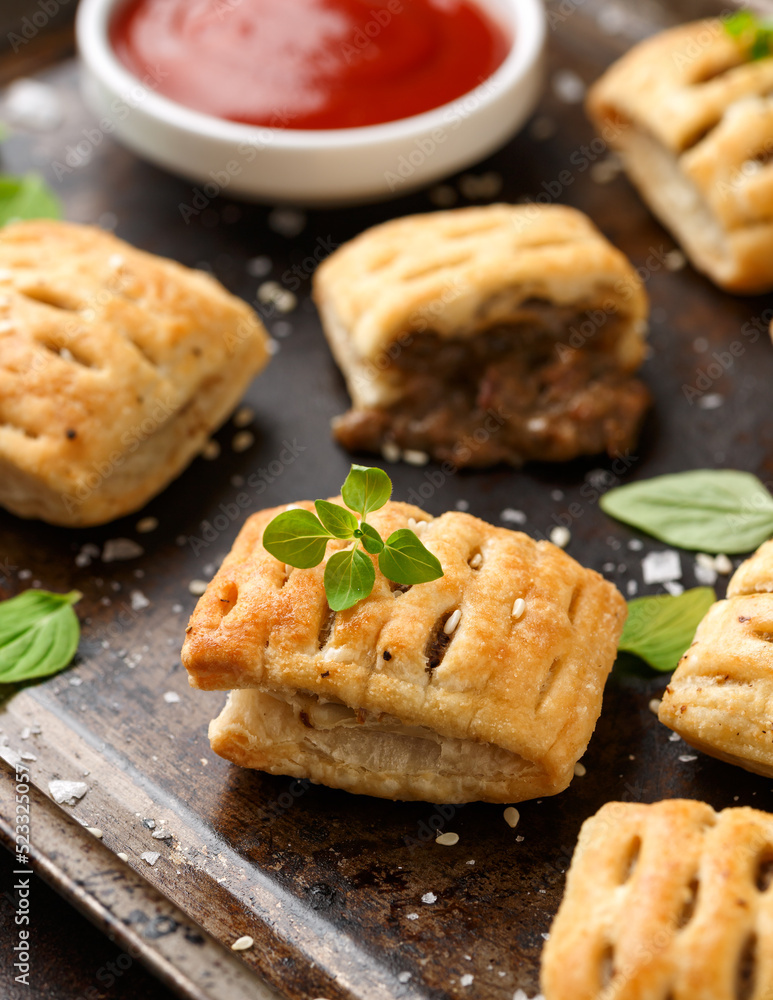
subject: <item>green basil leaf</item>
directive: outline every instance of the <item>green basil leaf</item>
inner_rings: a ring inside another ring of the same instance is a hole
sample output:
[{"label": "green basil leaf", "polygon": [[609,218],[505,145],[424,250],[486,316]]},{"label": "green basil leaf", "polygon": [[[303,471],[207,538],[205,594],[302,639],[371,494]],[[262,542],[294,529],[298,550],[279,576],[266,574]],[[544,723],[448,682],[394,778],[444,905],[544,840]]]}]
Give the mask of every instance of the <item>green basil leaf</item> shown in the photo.
[{"label": "green basil leaf", "polygon": [[33,173],[22,176],[0,175],[0,226],[18,219],[51,218],[59,219],[62,214],[60,201],[39,175]]},{"label": "green basil leaf", "polygon": [[368,553],[377,554],[383,551],[384,547],[384,543],[380,535],[376,529],[367,523],[362,523],[360,527],[362,532],[361,542],[364,548]]},{"label": "green basil leaf", "polygon": [[319,519],[324,526],[334,537],[344,539],[352,538],[354,533],[358,526],[358,520],[352,513],[341,506],[324,500],[316,500],[315,505]]},{"label": "green basil leaf", "polygon": [[749,11],[738,11],[725,20],[724,24],[725,30],[732,38],[739,38],[751,30],[756,30],[757,20],[755,16]]},{"label": "green basil leaf", "polygon": [[332,536],[313,513],[305,509],[292,509],[281,513],[274,518],[265,529],[263,537],[263,547],[277,559],[297,568],[310,568],[319,564],[324,557],[328,541]]},{"label": "green basil leaf", "polygon": [[681,657],[692,642],[697,627],[710,607],[716,600],[716,594],[711,587],[697,587],[677,596],[663,595],[635,599],[628,603],[628,617],[619,644],[619,650],[632,653],[644,660],[658,671],[669,672],[675,669]]},{"label": "green basil leaf", "polygon": [[329,559],[325,567],[324,584],[329,606],[334,611],[341,611],[351,607],[371,593],[375,582],[375,570],[372,562],[368,556],[357,547],[335,554]]},{"label": "green basil leaf", "polygon": [[348,508],[356,512],[363,518],[370,512],[378,509],[385,505],[391,496],[392,486],[389,476],[382,470],[378,468],[353,465],[342,488],[342,497]]},{"label": "green basil leaf", "polygon": [[71,662],[77,648],[80,634],[80,625],[72,606],[83,596],[77,590],[66,594],[57,594],[35,589],[31,589],[0,603],[0,683],[17,682],[50,675],[61,670]]},{"label": "green basil leaf", "polygon": [[399,584],[410,585],[428,582],[443,576],[442,566],[437,558],[426,548],[413,531],[403,528],[396,531],[387,539],[385,547],[379,556],[379,566],[383,574],[389,579]]},{"label": "green basil leaf", "polygon": [[663,541],[678,547],[710,553],[745,553],[755,549],[773,534],[773,497],[756,477],[749,473],[730,470],[696,470],[661,476],[612,489],[601,497],[600,503],[603,510],[614,518],[645,531]]}]

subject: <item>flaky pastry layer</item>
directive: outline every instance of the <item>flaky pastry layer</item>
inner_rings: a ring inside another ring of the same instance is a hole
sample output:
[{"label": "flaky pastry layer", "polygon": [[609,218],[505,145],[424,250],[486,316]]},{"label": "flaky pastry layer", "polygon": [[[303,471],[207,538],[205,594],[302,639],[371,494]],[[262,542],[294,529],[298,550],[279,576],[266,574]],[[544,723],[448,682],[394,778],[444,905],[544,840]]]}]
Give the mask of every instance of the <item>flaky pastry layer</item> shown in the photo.
[{"label": "flaky pastry layer", "polygon": [[253,311],[208,275],[135,249],[107,232],[91,227],[40,220],[6,226],[0,233],[0,503],[18,515],[73,526],[103,523],[137,509],[180,473],[235,406],[249,382],[268,360],[268,336]]}]

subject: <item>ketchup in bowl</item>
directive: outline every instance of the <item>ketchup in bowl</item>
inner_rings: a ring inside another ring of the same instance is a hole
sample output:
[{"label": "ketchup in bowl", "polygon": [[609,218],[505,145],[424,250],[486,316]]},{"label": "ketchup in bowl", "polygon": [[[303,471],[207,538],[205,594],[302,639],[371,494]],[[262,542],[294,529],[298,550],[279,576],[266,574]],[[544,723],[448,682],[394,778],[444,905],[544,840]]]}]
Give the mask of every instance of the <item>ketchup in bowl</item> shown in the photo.
[{"label": "ketchup in bowl", "polygon": [[183,105],[220,118],[249,124],[294,129],[334,129],[371,125],[409,117],[453,101],[485,81],[503,63],[511,44],[503,29],[472,0],[132,0],[119,13],[111,29],[111,44],[122,63],[139,78],[151,73],[159,93]]}]

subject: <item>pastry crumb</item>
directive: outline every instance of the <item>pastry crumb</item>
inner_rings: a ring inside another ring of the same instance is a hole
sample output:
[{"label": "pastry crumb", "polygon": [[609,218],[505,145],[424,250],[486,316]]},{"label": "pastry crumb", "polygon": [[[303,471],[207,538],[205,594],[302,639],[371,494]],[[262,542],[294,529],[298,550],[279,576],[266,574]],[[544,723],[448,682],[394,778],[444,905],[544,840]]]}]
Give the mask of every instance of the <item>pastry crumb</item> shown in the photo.
[{"label": "pastry crumb", "polygon": [[108,563],[115,561],[123,561],[136,558],[144,554],[144,548],[136,542],[130,539],[124,538],[115,538],[107,541],[103,548],[101,558],[103,562]]},{"label": "pastry crumb", "polygon": [[513,829],[518,825],[520,818],[520,813],[514,806],[509,806],[503,811],[503,816],[507,824]]},{"label": "pastry crumb", "polygon": [[255,438],[251,431],[243,430],[238,433],[233,437],[231,445],[233,450],[236,452],[243,452],[249,449],[254,444]]},{"label": "pastry crumb", "polygon": [[461,976],[460,981],[460,986],[465,987],[471,986],[474,980],[474,976],[468,973]]},{"label": "pastry crumb", "polygon": [[426,904],[432,904],[436,902],[437,898],[436,894],[432,892],[427,892],[421,897],[421,901]]},{"label": "pastry crumb", "polygon": [[558,525],[551,529],[549,537],[551,542],[558,547],[564,549],[568,545],[571,540],[571,532],[564,526]]},{"label": "pastry crumb", "polygon": [[408,464],[415,466],[423,466],[429,463],[429,454],[423,451],[412,449],[406,449],[402,454],[403,460]]},{"label": "pastry crumb", "polygon": [[246,406],[241,406],[236,412],[233,417],[233,422],[235,426],[241,428],[246,426],[251,423],[254,418],[255,414],[251,408]]},{"label": "pastry crumb", "polygon": [[155,865],[160,856],[160,852],[143,852],[140,856],[141,859],[145,861],[148,865],[153,866]]}]

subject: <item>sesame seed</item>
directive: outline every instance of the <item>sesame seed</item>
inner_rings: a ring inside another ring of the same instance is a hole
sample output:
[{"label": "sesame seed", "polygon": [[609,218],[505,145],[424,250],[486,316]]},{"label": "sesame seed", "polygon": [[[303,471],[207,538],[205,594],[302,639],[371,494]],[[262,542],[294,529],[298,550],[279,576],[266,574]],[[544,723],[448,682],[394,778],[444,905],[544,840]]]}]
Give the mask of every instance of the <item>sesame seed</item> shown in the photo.
[{"label": "sesame seed", "polygon": [[244,430],[235,435],[231,443],[232,449],[236,452],[244,452],[252,446],[255,440],[254,435],[249,431]]},{"label": "sesame seed", "polygon": [[274,301],[277,295],[283,292],[282,286],[276,281],[265,281],[258,287],[257,294],[258,300],[262,303],[267,304]]},{"label": "sesame seed", "polygon": [[505,821],[513,830],[517,825],[520,819],[520,813],[514,806],[510,806],[505,809],[503,814]]},{"label": "sesame seed", "polygon": [[136,523],[136,531],[139,533],[148,533],[157,529],[159,522],[157,518],[151,516],[147,516]]},{"label": "sesame seed", "polygon": [[298,300],[294,293],[284,289],[274,296],[273,302],[277,310],[282,313],[288,313],[294,310],[297,306]]},{"label": "sesame seed", "polygon": [[474,569],[478,568],[482,565],[483,559],[482,554],[478,552],[474,555],[470,561],[469,565]]},{"label": "sesame seed", "polygon": [[429,200],[438,207],[445,208],[451,207],[459,199],[456,190],[449,185],[439,185],[430,189],[428,193]]},{"label": "sesame seed", "polygon": [[649,709],[653,714],[658,715],[661,705],[661,699],[654,698],[649,701]]},{"label": "sesame seed", "polygon": [[128,855],[124,852],[117,852],[117,857],[124,862],[128,862]]},{"label": "sesame seed", "polygon": [[444,632],[446,635],[450,635],[456,630],[461,618],[461,609],[456,609],[448,618],[444,626]]},{"label": "sesame seed", "polygon": [[552,529],[549,536],[552,543],[558,547],[563,549],[568,545],[571,539],[571,534],[568,528],[560,525],[553,528]]},{"label": "sesame seed", "polygon": [[202,457],[207,460],[214,460],[219,457],[221,450],[221,446],[217,440],[211,439],[204,446],[201,452]]},{"label": "sesame seed", "polygon": [[514,602],[511,613],[513,618],[517,621],[522,617],[526,609],[526,603],[524,599],[519,597]]},{"label": "sesame seed", "polygon": [[733,569],[733,564],[727,555],[723,554],[718,554],[714,560],[714,569],[721,575],[727,575],[731,573]]},{"label": "sesame seed", "polygon": [[523,511],[511,508],[506,508],[500,512],[500,519],[508,523],[525,524],[527,520],[527,516]]},{"label": "sesame seed", "polygon": [[447,833],[438,834],[435,841],[438,845],[445,846],[455,846],[459,841],[459,834],[451,832],[445,832]]},{"label": "sesame seed", "polygon": [[429,455],[425,451],[410,449],[406,449],[403,453],[403,460],[408,464],[416,466],[421,466],[426,465],[429,461]]},{"label": "sesame seed", "polygon": [[251,423],[255,415],[253,410],[250,407],[244,406],[238,409],[234,415],[233,420],[234,425],[241,428],[246,426]]},{"label": "sesame seed", "polygon": [[382,446],[382,456],[384,460],[391,463],[398,462],[400,459],[402,454],[399,447],[392,441],[385,441]]},{"label": "sesame seed", "polygon": [[247,950],[253,946],[254,942],[253,938],[248,935],[244,935],[236,940],[231,946],[231,950],[238,951]]},{"label": "sesame seed", "polygon": [[189,582],[188,589],[191,594],[195,596],[203,595],[207,588],[207,582],[199,579],[194,579]]},{"label": "sesame seed", "polygon": [[677,742],[682,740],[678,733],[674,732],[673,732],[669,734],[669,741],[673,742]]},{"label": "sesame seed", "polygon": [[415,920],[419,919],[419,914],[415,912],[413,912],[406,915],[406,919],[411,920]]},{"label": "sesame seed", "polygon": [[679,756],[679,761],[684,763],[691,762],[697,760],[697,755],[692,755],[684,754]]},{"label": "sesame seed", "polygon": [[581,763],[577,762],[574,767],[574,775],[578,777],[583,777],[587,774],[587,770],[585,766]]},{"label": "sesame seed", "polygon": [[86,827],[87,832],[91,834],[97,839],[102,839],[103,835],[103,831],[96,827]]},{"label": "sesame seed", "polygon": [[665,254],[664,259],[667,270],[672,271],[678,271],[685,267],[686,263],[686,257],[679,249],[673,249]]}]

